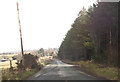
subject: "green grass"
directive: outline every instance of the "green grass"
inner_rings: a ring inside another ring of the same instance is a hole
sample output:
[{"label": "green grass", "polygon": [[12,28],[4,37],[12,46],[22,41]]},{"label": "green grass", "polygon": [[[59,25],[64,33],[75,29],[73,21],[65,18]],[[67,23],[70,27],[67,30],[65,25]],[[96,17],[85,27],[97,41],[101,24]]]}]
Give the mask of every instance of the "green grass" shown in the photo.
[{"label": "green grass", "polygon": [[114,67],[110,67],[104,66],[101,64],[96,63],[88,61],[81,61],[73,62],[66,60],[68,61],[63,61],[70,64],[79,65],[81,69],[85,70],[85,71],[93,74],[99,77],[101,77],[111,80],[117,80],[118,78],[118,68]]}]

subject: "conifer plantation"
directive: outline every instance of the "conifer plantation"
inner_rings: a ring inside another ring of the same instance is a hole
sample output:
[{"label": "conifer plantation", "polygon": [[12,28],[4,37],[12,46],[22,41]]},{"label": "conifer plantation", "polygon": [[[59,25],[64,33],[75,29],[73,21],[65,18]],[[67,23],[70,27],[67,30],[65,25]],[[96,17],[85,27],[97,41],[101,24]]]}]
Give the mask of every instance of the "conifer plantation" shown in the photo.
[{"label": "conifer plantation", "polygon": [[58,54],[61,59],[65,60],[65,59],[73,61],[86,60],[92,60],[95,62],[108,65],[109,66],[117,66],[118,64],[118,3],[116,2],[98,2],[97,4],[93,4],[93,6],[90,6],[88,10],[86,10],[83,6],[83,9],[79,12],[78,17],[77,17],[72,25],[72,27],[68,32],[61,45],[59,49],[59,53]]}]

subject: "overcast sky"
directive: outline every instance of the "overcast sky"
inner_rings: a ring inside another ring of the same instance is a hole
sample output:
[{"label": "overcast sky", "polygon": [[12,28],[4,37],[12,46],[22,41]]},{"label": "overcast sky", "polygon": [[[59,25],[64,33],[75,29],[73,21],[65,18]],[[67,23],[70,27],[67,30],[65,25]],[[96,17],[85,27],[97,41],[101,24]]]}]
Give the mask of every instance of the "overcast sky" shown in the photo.
[{"label": "overcast sky", "polygon": [[[22,30],[23,42],[23,46],[24,50],[34,49],[45,48],[59,48],[60,45],[67,32],[71,27],[72,24],[77,17],[78,14],[82,7],[84,6],[87,8],[95,2],[97,0],[18,0],[19,4],[20,14],[21,26]],[[4,52],[19,51],[20,51],[21,48],[20,43],[19,28],[17,12],[17,6],[16,4],[17,0],[0,0],[0,53]]]}]

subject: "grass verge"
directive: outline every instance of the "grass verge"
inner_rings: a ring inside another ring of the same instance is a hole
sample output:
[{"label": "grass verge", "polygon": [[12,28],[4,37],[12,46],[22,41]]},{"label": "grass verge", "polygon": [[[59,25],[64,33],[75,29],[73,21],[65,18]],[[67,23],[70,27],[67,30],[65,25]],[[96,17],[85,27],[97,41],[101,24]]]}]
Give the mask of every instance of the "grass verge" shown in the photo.
[{"label": "grass verge", "polygon": [[[37,69],[30,69],[28,68],[24,70],[22,69],[20,70],[14,69],[11,71],[10,71],[9,67],[8,69],[3,69],[2,72],[2,80],[24,80],[33,75],[39,71],[39,69],[35,68]],[[47,60],[42,63],[45,65],[43,65],[40,63],[39,67],[43,68],[45,66],[52,63],[53,60]]]},{"label": "grass verge", "polygon": [[98,77],[110,80],[118,80],[118,68],[116,67],[110,67],[104,66],[101,64],[96,63],[88,61],[80,61],[74,62],[66,60],[63,60],[63,62],[75,65],[77,65],[84,71]]},{"label": "grass verge", "polygon": [[8,69],[4,70],[2,72],[2,80],[23,80],[34,74],[38,71],[37,69],[33,69],[19,70],[20,71],[15,70],[11,71]]}]

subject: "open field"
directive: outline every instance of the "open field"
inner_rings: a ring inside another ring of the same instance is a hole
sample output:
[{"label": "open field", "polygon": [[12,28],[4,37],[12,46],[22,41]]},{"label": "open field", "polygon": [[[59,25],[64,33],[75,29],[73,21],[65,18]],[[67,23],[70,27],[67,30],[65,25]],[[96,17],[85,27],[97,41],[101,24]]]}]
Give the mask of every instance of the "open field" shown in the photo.
[{"label": "open field", "polygon": [[[6,61],[4,62],[0,62],[0,68],[4,69],[5,68],[10,68],[10,61]],[[17,66],[16,62],[17,64],[17,60],[12,60],[12,67],[16,67]]]},{"label": "open field", "polygon": [[[4,62],[0,62],[0,68],[4,69],[9,68],[10,68],[10,61],[6,61]],[[42,63],[43,64],[44,64],[46,60],[50,60],[51,59],[52,61],[53,57],[51,56],[46,56],[44,57],[40,57],[38,60],[38,62]],[[16,67],[17,66],[16,62],[17,64],[17,60],[12,60],[12,67]]]},{"label": "open field", "polygon": [[1,58],[8,57],[10,58],[14,56],[17,56],[19,54],[2,54],[4,55],[0,55]]}]

